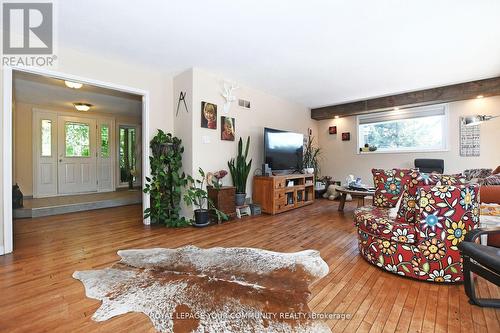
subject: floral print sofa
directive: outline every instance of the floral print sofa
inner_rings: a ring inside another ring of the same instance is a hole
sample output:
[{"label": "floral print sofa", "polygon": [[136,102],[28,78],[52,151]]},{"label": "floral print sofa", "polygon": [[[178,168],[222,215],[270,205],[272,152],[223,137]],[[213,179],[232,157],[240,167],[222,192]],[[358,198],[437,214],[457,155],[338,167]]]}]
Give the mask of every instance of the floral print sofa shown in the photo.
[{"label": "floral print sofa", "polygon": [[[372,169],[376,188],[374,206],[359,207],[355,212],[355,224],[358,230],[358,243],[360,254],[370,263],[393,273],[417,279],[438,282],[458,282],[463,280],[461,258],[457,245],[463,240],[466,233],[478,226],[479,220],[479,186],[465,184],[465,178],[459,175],[424,174],[415,169],[398,169],[386,170]],[[401,203],[395,218],[391,216],[390,209],[395,206],[401,196]]]}]

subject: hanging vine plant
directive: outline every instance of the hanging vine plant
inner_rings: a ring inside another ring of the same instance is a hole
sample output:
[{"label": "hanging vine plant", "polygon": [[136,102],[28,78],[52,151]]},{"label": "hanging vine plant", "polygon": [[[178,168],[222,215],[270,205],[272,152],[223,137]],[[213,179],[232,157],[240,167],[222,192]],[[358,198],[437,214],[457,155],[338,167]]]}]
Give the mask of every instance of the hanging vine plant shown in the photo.
[{"label": "hanging vine plant", "polygon": [[168,227],[179,227],[189,225],[190,221],[180,216],[181,191],[187,184],[187,178],[182,169],[182,155],[184,151],[181,140],[169,133],[165,133],[159,129],[157,135],[150,142],[150,147],[152,154],[149,158],[151,170],[151,177],[146,177],[146,182],[144,192],[150,194],[150,207],[144,211],[145,218],[150,218],[152,223],[164,224]]}]

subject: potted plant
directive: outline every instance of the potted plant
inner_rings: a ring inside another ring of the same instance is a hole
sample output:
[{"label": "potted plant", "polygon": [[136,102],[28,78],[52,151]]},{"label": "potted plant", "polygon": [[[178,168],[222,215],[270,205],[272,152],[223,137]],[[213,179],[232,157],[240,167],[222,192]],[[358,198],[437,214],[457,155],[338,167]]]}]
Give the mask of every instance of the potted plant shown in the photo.
[{"label": "potted plant", "polygon": [[320,170],[319,160],[321,153],[321,149],[314,145],[314,137],[310,135],[308,137],[307,143],[304,149],[303,160],[303,172],[307,174],[314,174],[317,180]]},{"label": "potted plant", "polygon": [[206,177],[207,185],[210,185],[219,190],[222,186],[222,179],[229,173],[225,170],[220,170],[213,173],[209,172]]},{"label": "potted plant", "polygon": [[252,160],[250,160],[247,164],[246,159],[247,159],[250,141],[250,137],[247,138],[245,150],[243,147],[243,143],[242,138],[239,139],[238,148],[238,154],[235,160],[233,157],[228,163],[228,166],[230,171],[234,186],[236,187],[236,197],[235,201],[237,206],[241,206],[245,204],[246,194],[246,186],[249,173],[251,168]]},{"label": "potted plant", "polygon": [[152,223],[159,223],[164,224],[168,227],[180,227],[189,225],[191,222],[180,215],[182,195],[181,191],[187,184],[187,180],[186,176],[182,170],[182,155],[184,151],[181,140],[169,133],[158,130],[158,132],[150,142],[151,154],[149,158],[151,170],[150,176],[146,178],[146,182],[143,192],[150,194],[150,207],[144,211],[144,218],[150,218]]},{"label": "potted plant", "polygon": [[184,199],[185,203],[189,206],[193,205],[198,208],[194,210],[194,226],[201,227],[207,226],[210,223],[209,218],[210,211],[214,212],[219,220],[226,220],[228,219],[227,215],[217,209],[209,198],[207,192],[204,188],[206,179],[204,171],[199,167],[199,172],[201,179],[194,179],[190,176],[186,176],[190,185],[184,195]]}]

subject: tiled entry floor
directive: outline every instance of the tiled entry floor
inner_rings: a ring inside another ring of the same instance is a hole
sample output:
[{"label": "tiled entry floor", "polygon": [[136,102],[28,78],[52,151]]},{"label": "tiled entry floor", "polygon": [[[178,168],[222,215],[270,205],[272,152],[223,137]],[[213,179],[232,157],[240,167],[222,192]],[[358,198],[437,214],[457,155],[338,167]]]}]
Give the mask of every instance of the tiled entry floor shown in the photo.
[{"label": "tiled entry floor", "polygon": [[63,196],[40,198],[24,198],[24,208],[14,210],[14,218],[26,218],[46,216],[56,215],[74,212],[113,207],[142,203],[142,193],[140,189],[135,189],[131,191],[127,189],[121,189],[113,192],[97,193]]}]

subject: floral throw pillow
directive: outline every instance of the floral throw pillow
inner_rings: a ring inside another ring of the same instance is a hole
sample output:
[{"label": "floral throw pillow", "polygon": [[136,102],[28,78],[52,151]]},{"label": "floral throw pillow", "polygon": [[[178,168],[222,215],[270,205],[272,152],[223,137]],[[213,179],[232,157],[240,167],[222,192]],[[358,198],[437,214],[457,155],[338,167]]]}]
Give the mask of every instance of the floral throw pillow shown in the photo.
[{"label": "floral throw pillow", "polygon": [[417,220],[415,224],[418,240],[418,247],[421,257],[420,263],[426,272],[429,272],[429,280],[436,280],[431,273],[435,276],[437,271],[444,282],[458,281],[462,280],[462,267],[460,253],[457,246],[464,240],[466,235],[479,224],[479,189],[478,185],[452,186],[444,185],[419,188],[418,199]]},{"label": "floral throw pillow", "polygon": [[437,186],[456,186],[466,184],[466,177],[460,174],[446,175],[433,173],[429,174],[420,172],[415,172],[410,174],[410,181],[405,191],[402,196],[402,202],[396,218],[396,221],[400,223],[414,223],[416,218],[415,216],[416,212],[417,189],[422,186],[430,185]]},{"label": "floral throw pillow", "polygon": [[402,200],[395,220],[399,223],[415,223],[416,207],[416,187],[413,187],[414,191],[410,190],[405,190],[402,195]]},{"label": "floral throw pillow", "polygon": [[416,175],[419,171],[415,169],[392,169],[388,170],[378,169],[372,169],[375,189],[376,188],[374,201],[374,205],[380,207],[395,207],[400,197],[404,190],[409,188],[412,183],[412,179],[416,179]]},{"label": "floral throw pillow", "polygon": [[438,186],[445,185],[462,185],[466,183],[467,179],[465,175],[459,174],[446,175],[442,174],[432,173],[427,173],[419,172],[417,179],[419,186],[434,185]]},{"label": "floral throw pillow", "polygon": [[462,241],[466,233],[478,226],[480,209],[479,204],[479,185],[454,186],[442,185],[440,186],[428,186],[419,188],[417,196],[417,215],[418,221],[415,222],[415,226],[421,238],[427,238],[438,237],[455,250],[458,243]]}]

